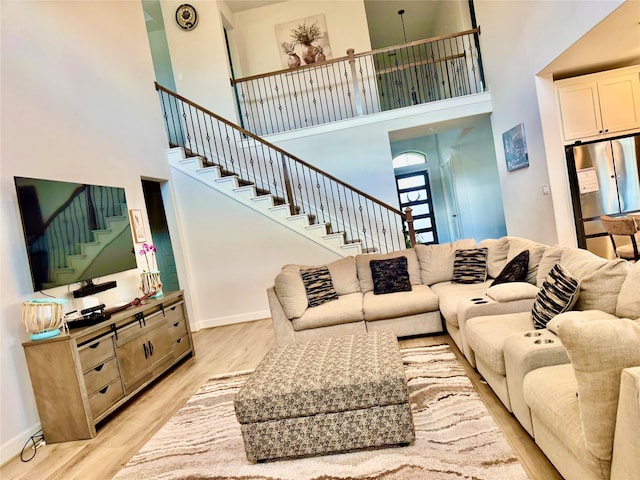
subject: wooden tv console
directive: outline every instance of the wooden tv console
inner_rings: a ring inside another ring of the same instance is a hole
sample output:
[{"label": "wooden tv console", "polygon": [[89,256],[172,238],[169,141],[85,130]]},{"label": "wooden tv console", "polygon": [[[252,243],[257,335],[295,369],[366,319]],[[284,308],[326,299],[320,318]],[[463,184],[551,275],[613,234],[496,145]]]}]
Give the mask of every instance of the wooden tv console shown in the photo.
[{"label": "wooden tv console", "polygon": [[23,343],[33,389],[45,440],[50,443],[92,438],[96,436],[96,425],[131,399],[144,388],[184,358],[195,354],[183,293],[179,291],[166,293],[161,298],[145,300],[143,304],[114,314],[110,319],[88,327],[71,329],[69,334],[48,339]]}]

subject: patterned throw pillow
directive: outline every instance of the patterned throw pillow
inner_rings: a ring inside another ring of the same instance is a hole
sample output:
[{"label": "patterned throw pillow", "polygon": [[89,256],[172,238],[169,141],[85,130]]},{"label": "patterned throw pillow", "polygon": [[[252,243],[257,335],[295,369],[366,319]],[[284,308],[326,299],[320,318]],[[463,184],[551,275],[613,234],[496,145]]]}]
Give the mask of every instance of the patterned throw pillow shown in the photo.
[{"label": "patterned throw pillow", "polygon": [[520,253],[509,262],[507,264],[495,279],[491,285],[492,286],[504,283],[515,282],[524,282],[526,279],[528,271],[529,257],[529,250],[525,250]]},{"label": "patterned throw pillow", "polygon": [[402,256],[394,258],[379,260],[371,260],[370,265],[373,281],[375,295],[407,291],[412,290],[408,272],[408,262],[406,257]]},{"label": "patterned throw pillow", "polygon": [[330,301],[337,300],[338,296],[334,288],[330,273],[326,266],[318,267],[301,270],[300,272],[305,288],[309,307],[313,307],[318,306]]},{"label": "patterned throw pillow", "polygon": [[488,248],[483,248],[456,250],[455,254],[453,274],[452,282],[457,283],[470,284],[486,282],[487,274],[487,262]]},{"label": "patterned throw pillow", "polygon": [[569,310],[574,306],[578,299],[579,293],[579,281],[575,278],[563,267],[557,263],[550,271],[545,280],[534,302],[532,313],[534,324],[536,329],[544,329],[549,321],[559,314]]}]

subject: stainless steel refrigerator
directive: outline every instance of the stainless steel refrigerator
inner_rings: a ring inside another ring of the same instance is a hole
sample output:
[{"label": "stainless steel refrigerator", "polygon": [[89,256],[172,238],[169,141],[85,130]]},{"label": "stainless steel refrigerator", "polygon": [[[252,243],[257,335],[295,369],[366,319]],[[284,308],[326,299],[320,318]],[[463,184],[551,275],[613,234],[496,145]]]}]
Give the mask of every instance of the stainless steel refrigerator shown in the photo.
[{"label": "stainless steel refrigerator", "polygon": [[640,212],[640,134],[636,135],[589,143],[567,146],[566,155],[578,241],[578,245],[606,258],[614,258],[613,249],[599,219],[602,214],[615,216]]}]

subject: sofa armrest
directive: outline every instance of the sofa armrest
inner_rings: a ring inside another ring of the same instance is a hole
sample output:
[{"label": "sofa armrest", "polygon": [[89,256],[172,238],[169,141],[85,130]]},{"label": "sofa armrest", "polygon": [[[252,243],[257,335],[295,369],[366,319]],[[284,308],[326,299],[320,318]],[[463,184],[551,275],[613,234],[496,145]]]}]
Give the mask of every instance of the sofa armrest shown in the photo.
[{"label": "sofa armrest", "polygon": [[621,375],[621,380],[612,458],[611,475],[611,480],[626,480],[637,479],[640,472],[640,366],[623,369]]},{"label": "sofa armrest", "polygon": [[566,350],[557,336],[546,330],[534,330],[529,332],[516,334],[508,337],[505,341],[503,351],[505,363],[507,386],[512,410],[514,415],[529,434],[533,436],[533,429],[529,407],[524,400],[523,391],[524,376],[531,371],[543,367],[570,363]]},{"label": "sofa armrest", "polygon": [[458,305],[458,313],[457,317],[460,333],[460,337],[463,348],[463,353],[471,365],[476,368],[475,356],[466,338],[465,329],[466,321],[472,318],[482,316],[527,312],[533,309],[534,298],[527,298],[503,302],[499,302],[485,295],[481,300],[469,299],[461,301]]},{"label": "sofa armrest", "polygon": [[276,343],[278,346],[295,343],[295,336],[293,326],[286,314],[279,300],[275,291],[275,287],[271,286],[267,290],[268,299],[274,331]]}]

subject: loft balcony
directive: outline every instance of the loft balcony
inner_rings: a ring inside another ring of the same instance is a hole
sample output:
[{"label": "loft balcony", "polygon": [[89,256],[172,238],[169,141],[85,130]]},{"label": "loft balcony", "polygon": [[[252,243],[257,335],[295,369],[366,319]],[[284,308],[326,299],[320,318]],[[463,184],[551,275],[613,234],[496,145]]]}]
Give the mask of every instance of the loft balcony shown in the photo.
[{"label": "loft balcony", "polygon": [[231,80],[235,90],[241,125],[257,135],[263,136],[365,116],[387,111],[485,92],[485,86],[479,44],[480,28],[474,28],[463,32],[435,37],[359,53],[349,49],[346,56],[307,65]]}]

